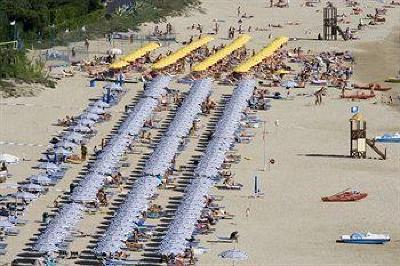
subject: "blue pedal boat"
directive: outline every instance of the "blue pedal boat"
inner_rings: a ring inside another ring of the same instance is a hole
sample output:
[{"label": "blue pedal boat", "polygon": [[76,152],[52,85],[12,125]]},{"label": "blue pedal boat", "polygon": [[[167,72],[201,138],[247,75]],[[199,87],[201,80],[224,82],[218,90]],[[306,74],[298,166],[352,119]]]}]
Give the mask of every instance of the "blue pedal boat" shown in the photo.
[{"label": "blue pedal boat", "polygon": [[387,234],[378,234],[368,233],[356,232],[349,235],[342,235],[340,239],[336,241],[340,243],[361,244],[383,244],[390,241],[390,236]]}]

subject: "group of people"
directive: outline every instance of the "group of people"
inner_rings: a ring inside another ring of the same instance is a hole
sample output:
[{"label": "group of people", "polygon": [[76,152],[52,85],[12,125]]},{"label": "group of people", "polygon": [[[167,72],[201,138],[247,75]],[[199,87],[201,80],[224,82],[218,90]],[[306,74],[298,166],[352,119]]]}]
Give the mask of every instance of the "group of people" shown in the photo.
[{"label": "group of people", "polygon": [[64,119],[58,119],[57,121],[57,125],[60,126],[67,127],[71,126],[74,122],[75,120],[73,116],[66,115]]},{"label": "group of people", "polygon": [[155,25],[152,35],[155,36],[161,36],[171,34],[173,33],[173,28],[171,23],[167,23],[166,26],[165,31],[160,30],[158,25]]},{"label": "group of people", "polygon": [[210,97],[212,96],[208,96],[206,101],[204,102],[203,102],[202,106],[202,110],[203,114],[210,114],[212,110],[214,110],[216,108],[217,104],[215,100]]}]

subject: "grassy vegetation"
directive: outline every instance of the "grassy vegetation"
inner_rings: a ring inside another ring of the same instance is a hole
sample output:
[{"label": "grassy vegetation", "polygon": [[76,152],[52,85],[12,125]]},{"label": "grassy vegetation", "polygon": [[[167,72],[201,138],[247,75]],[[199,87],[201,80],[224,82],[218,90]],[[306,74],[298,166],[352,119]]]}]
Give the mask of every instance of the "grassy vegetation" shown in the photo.
[{"label": "grassy vegetation", "polygon": [[30,84],[35,83],[41,84],[47,87],[55,88],[55,82],[52,80],[47,78],[43,70],[44,65],[40,62],[32,62],[28,60],[23,50],[5,49],[0,49],[0,57],[1,61],[0,68],[0,90],[4,96],[13,96],[12,92],[16,92],[11,89],[15,84],[9,81],[11,80],[20,83]]},{"label": "grassy vegetation", "polygon": [[[103,37],[105,33],[120,31],[134,30],[143,22],[158,22],[164,20],[168,16],[182,15],[189,10],[199,6],[199,0],[133,0],[134,6],[128,10],[111,14],[106,14],[106,8],[101,4],[101,0],[0,0],[0,42],[17,39],[27,47],[32,47],[41,49],[48,48],[54,45],[65,45],[70,42],[99,37]],[[42,62],[30,62],[27,58],[24,50],[17,51],[0,47],[0,91],[11,87],[13,83],[4,80],[13,80],[19,82],[44,84],[53,88],[56,84],[45,76]],[[16,21],[16,25],[10,25],[12,21]]]},{"label": "grassy vegetation", "polygon": [[[191,9],[199,6],[199,0],[133,0],[134,6],[125,12],[115,13],[111,15],[106,14],[106,8],[101,4],[101,0],[0,0],[0,41],[13,40],[16,32],[19,40],[24,42],[25,47],[47,48],[55,44],[65,44],[70,41],[77,41],[86,38],[94,38],[100,36],[104,36],[105,33],[116,31],[125,31],[129,29],[135,29],[140,23],[161,21],[168,16],[173,16],[180,15]],[[16,26],[9,25],[11,21],[16,21]],[[86,30],[82,31],[83,25]]]}]

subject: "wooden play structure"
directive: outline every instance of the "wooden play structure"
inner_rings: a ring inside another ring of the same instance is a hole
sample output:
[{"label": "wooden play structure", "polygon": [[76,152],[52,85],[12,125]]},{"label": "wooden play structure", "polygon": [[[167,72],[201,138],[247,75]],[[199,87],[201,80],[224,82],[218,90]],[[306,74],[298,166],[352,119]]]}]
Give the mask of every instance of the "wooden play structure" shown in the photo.
[{"label": "wooden play structure", "polygon": [[367,159],[367,145],[379,155],[381,159],[386,160],[386,148],[383,153],[375,144],[375,139],[369,139],[365,136],[367,136],[366,125],[366,121],[362,119],[361,113],[356,113],[350,120],[350,156],[353,158],[358,158]]}]

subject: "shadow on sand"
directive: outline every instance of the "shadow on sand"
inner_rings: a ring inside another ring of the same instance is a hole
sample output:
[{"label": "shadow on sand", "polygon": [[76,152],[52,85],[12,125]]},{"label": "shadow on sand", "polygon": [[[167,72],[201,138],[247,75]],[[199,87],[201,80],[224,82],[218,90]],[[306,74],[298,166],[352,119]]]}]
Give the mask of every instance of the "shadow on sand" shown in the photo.
[{"label": "shadow on sand", "polygon": [[329,158],[337,158],[335,159],[344,158],[350,158],[348,159],[352,158],[352,157],[348,155],[336,154],[322,154],[314,153],[311,153],[307,154],[298,154],[298,156],[316,157]]}]

